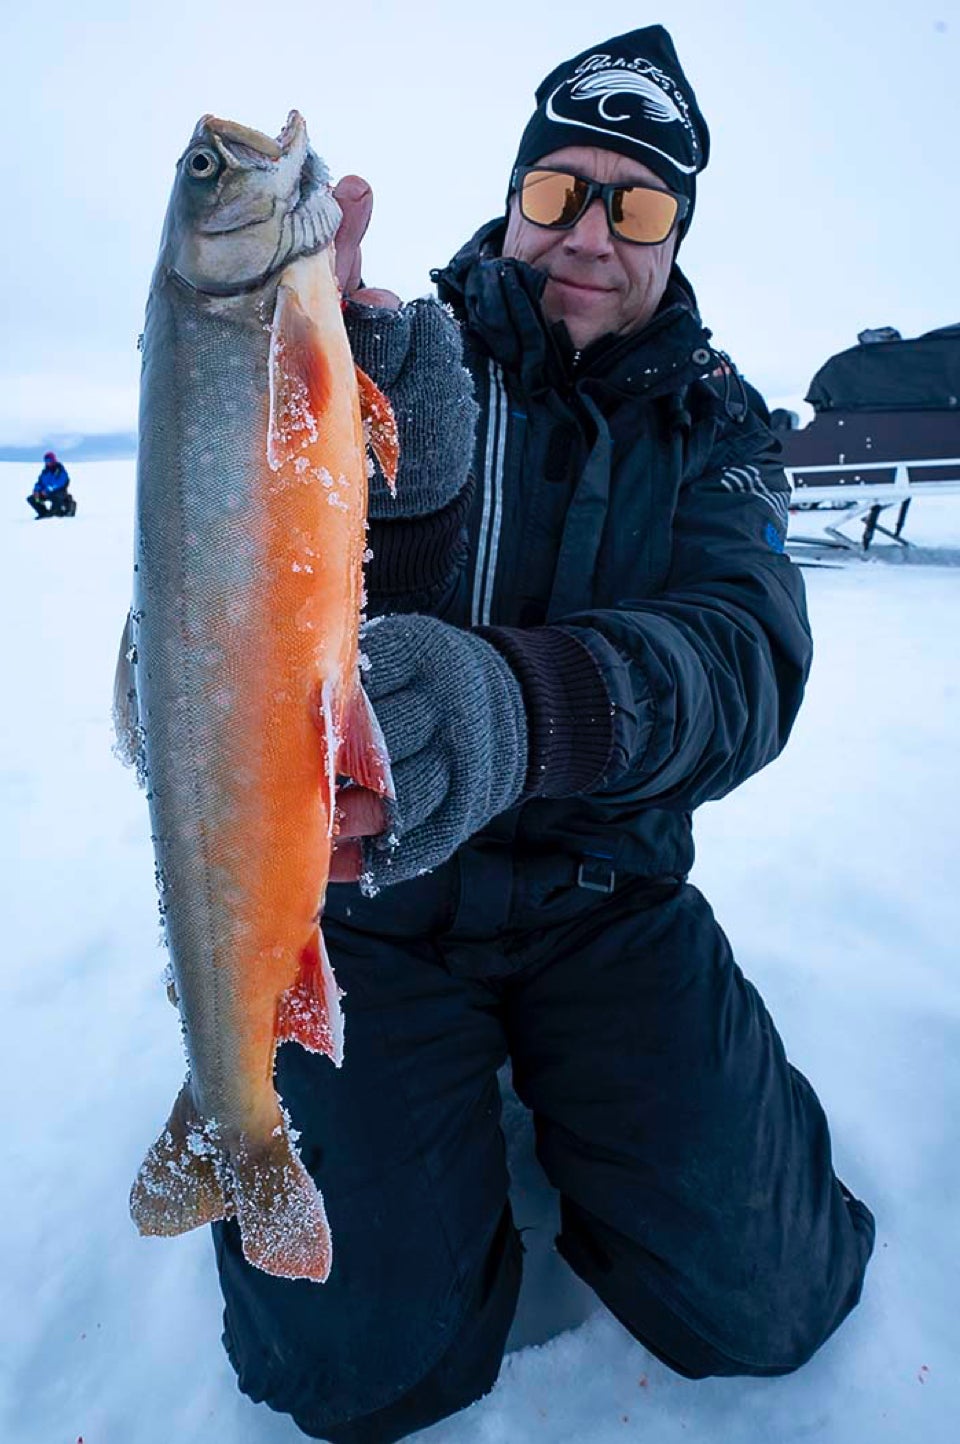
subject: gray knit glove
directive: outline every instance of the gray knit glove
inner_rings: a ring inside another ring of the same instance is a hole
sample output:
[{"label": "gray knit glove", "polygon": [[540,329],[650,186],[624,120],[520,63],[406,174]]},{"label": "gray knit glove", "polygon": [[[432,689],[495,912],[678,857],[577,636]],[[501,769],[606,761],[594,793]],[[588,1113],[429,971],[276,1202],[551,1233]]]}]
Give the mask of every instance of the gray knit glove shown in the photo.
[{"label": "gray knit glove", "polygon": [[344,320],[356,363],[364,370],[391,401],[398,426],[400,453],[396,498],[390,494],[378,464],[374,464],[369,493],[369,515],[375,519],[412,518],[441,510],[464,488],[472,458],[473,436],[478,412],[470,375],[464,366],[460,330],[452,315],[431,298],[420,298],[396,310],[375,308],[349,301],[344,308]]},{"label": "gray knit glove", "polygon": [[507,662],[494,647],[480,637],[428,616],[409,614],[374,618],[361,631],[363,682],[382,729],[392,764],[396,798],[385,834],[365,841],[362,887],[369,891],[414,877],[445,862],[462,843],[518,800],[526,778],[528,746],[526,714],[520,685]]}]

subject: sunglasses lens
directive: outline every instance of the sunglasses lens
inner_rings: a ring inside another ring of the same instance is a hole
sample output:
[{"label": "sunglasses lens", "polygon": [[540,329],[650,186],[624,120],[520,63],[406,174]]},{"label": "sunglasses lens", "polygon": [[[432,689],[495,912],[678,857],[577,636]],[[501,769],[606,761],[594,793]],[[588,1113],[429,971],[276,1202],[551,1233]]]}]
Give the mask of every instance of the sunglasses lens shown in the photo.
[{"label": "sunglasses lens", "polygon": [[658,190],[634,186],[624,188],[613,193],[611,200],[611,215],[612,227],[615,234],[629,241],[647,244],[655,244],[664,241],[670,233],[677,217],[679,203],[673,195]]},{"label": "sunglasses lens", "polygon": [[547,227],[572,225],[578,219],[587,191],[586,184],[576,176],[558,172],[533,170],[527,173],[522,180],[520,192],[520,206],[523,217],[532,223]]}]

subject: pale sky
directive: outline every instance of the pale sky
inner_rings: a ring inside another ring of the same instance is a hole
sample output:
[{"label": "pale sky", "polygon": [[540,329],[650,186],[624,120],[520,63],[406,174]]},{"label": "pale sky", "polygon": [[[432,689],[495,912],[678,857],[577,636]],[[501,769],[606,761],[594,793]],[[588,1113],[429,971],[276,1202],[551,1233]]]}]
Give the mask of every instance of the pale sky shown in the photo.
[{"label": "pale sky", "polygon": [[19,2],[0,22],[3,224],[0,228],[0,262],[5,280],[0,336],[0,444],[31,443],[44,432],[134,429],[138,367],[136,343],[174,165],[200,114],[209,110],[276,135],[293,106],[304,112],[313,144],[337,175],[356,170],[372,181],[377,202],[365,254],[364,279],[411,296],[429,291],[429,268],[444,263],[480,223],[502,210],[506,181],[537,84],[555,64],[612,35],[658,20],[669,28],[712,131],[712,161],[700,180],[696,218],[680,256],[716,342],[773,401],[801,396],[816,368],[866,326],[897,325],[905,336],[960,320],[960,11],[955,0],[689,0],[681,6],[551,0],[489,0],[478,6],[433,0],[253,3],[241,0],[154,0],[151,4]]}]

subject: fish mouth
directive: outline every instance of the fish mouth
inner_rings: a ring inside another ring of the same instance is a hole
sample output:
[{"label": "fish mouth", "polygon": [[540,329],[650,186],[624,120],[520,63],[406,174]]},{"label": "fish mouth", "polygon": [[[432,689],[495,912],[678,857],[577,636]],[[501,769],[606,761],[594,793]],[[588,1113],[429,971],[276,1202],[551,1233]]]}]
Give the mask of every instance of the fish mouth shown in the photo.
[{"label": "fish mouth", "polygon": [[196,127],[195,138],[205,131],[227,164],[239,165],[276,162],[300,147],[305,153],[308,147],[305,121],[299,111],[291,110],[280,134],[274,139],[264,133],[238,123],[209,114],[203,116]]}]

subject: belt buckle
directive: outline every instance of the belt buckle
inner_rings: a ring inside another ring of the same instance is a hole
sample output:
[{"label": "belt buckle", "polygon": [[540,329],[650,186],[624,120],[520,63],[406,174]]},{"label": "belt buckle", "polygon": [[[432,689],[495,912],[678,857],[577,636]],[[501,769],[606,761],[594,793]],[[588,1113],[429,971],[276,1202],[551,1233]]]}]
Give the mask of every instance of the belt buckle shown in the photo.
[{"label": "belt buckle", "polygon": [[614,892],[616,884],[616,874],[611,864],[613,859],[606,855],[588,854],[580,861],[577,872],[577,886],[609,895]]}]

